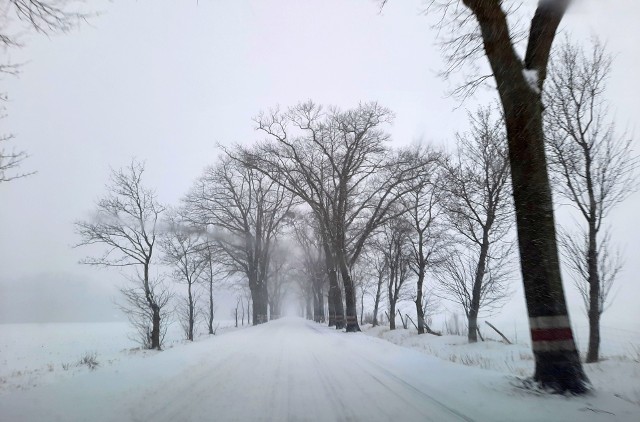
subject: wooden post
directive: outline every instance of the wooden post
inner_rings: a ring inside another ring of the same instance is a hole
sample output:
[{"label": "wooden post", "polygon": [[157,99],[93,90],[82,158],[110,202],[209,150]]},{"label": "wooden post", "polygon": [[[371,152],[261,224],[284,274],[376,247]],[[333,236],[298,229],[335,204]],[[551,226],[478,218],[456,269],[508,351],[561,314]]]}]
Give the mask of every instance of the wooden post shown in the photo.
[{"label": "wooden post", "polygon": [[416,329],[417,331],[418,329],[418,328],[414,321],[412,320],[408,314],[405,315],[406,319],[410,320]]},{"label": "wooden post", "polygon": [[509,341],[503,333],[502,333],[493,325],[487,321],[485,321],[485,323],[498,333],[504,340],[507,344],[511,344],[513,343]]},{"label": "wooden post", "polygon": [[[437,332],[432,330],[424,319],[422,319],[423,324],[427,333],[432,334],[437,336],[441,336],[442,334],[441,332]],[[446,320],[445,323],[446,325]]]},{"label": "wooden post", "polygon": [[399,316],[402,323],[404,329],[407,329],[407,323],[403,318],[399,310],[397,310],[397,312]]}]

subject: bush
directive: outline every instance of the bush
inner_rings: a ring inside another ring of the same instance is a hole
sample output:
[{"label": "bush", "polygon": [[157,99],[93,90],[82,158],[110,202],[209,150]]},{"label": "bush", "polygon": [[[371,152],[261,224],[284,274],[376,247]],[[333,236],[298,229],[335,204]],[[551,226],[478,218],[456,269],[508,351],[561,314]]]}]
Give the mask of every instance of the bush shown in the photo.
[{"label": "bush", "polygon": [[90,370],[94,370],[99,366],[99,362],[97,360],[97,352],[86,352],[84,356],[83,355],[77,363],[76,366],[87,366]]}]

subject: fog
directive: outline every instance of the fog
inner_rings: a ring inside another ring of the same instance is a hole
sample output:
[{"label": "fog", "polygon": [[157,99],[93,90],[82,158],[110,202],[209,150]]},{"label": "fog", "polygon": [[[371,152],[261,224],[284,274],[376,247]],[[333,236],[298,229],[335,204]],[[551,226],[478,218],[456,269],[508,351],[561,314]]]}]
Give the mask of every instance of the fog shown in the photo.
[{"label": "fog", "polygon": [[[216,144],[250,143],[262,137],[253,130],[252,116],[277,104],[285,107],[307,99],[348,108],[361,101],[376,100],[397,114],[392,130],[394,146],[421,140],[452,147],[455,132],[466,129],[466,110],[495,100],[495,92],[483,89],[463,104],[447,95],[460,79],[444,80],[437,75],[444,68],[435,30],[430,27],[436,18],[423,15],[423,1],[390,1],[381,12],[374,0],[172,2],[164,1],[94,2],[101,14],[73,32],[48,37],[40,34],[28,35],[24,47],[10,52],[12,62],[26,62],[18,79],[4,75],[2,84],[10,99],[7,105],[8,117],[1,121],[3,131],[16,134],[15,147],[31,154],[21,170],[38,172],[28,178],[0,184],[0,322],[37,322],[117,320],[123,318],[112,303],[124,278],[117,270],[103,270],[77,264],[88,251],[71,247],[80,240],[73,233],[73,221],[91,216],[95,202],[104,192],[110,169],[126,165],[133,156],[146,161],[146,184],[155,188],[162,203],[176,204],[203,170],[217,158]],[[637,73],[640,63],[638,15],[640,4],[632,0],[609,2],[586,0],[576,3],[563,22],[562,31],[585,42],[595,33],[606,42],[615,59],[607,93],[618,128],[633,134],[635,153],[640,152],[636,121],[640,103]],[[614,304],[604,313],[603,324],[640,327],[639,282],[640,224],[636,223],[640,197],[637,192],[609,216],[614,241],[623,248],[627,262],[615,288]],[[498,317],[505,321],[525,319],[524,301],[518,277],[514,283],[516,293]],[[580,300],[566,273],[564,278],[574,320],[587,324]],[[232,304],[227,295],[219,300],[220,316],[227,318]],[[567,207],[558,207],[559,222],[571,222]]]}]

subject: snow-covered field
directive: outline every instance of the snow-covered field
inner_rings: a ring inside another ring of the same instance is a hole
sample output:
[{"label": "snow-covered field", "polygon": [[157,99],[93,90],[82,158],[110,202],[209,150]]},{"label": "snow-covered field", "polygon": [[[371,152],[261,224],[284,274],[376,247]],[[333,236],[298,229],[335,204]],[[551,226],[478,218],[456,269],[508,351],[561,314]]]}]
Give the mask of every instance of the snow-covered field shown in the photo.
[{"label": "snow-covered field", "polygon": [[[469,344],[464,336],[445,335],[441,336],[427,335],[418,336],[416,328],[391,330],[386,326],[373,327],[365,324],[362,329],[366,334],[380,338],[401,346],[410,348],[441,359],[463,365],[495,371],[519,377],[527,377],[532,375],[534,370],[533,354],[528,343],[523,343],[508,345],[493,338],[474,344]],[[603,351],[601,362],[584,365],[585,372],[597,391],[610,393],[637,406],[640,412],[640,340],[630,335],[626,337],[627,341],[618,342],[611,340],[608,344],[604,341],[607,337],[606,333],[603,337]],[[583,344],[582,351],[587,348]]]},{"label": "snow-covered field", "polygon": [[[139,349],[139,345],[133,340],[134,334],[130,325],[125,322],[112,322],[110,323],[48,323],[0,324],[0,392],[10,390],[30,388],[47,383],[61,377],[68,377],[91,369],[85,364],[78,364],[82,358],[94,356],[100,366],[112,365],[124,359],[138,359],[158,353]],[[186,343],[184,336],[179,324],[173,324],[168,327],[164,345],[166,350]],[[234,321],[217,321],[218,334],[234,329]],[[207,335],[202,333],[196,340],[203,340]]]},{"label": "snow-covered field", "polygon": [[[0,421],[128,421],[249,420],[330,421],[334,420],[399,421],[423,420],[508,421],[640,421],[640,363],[635,355],[610,357],[602,363],[587,366],[587,371],[596,388],[595,394],[583,397],[564,397],[523,389],[518,377],[530,374],[533,362],[528,348],[522,345],[507,346],[494,341],[468,345],[461,336],[418,336],[410,330],[365,327],[365,333],[345,334],[311,322],[293,318],[244,329],[221,329],[216,337],[202,336],[193,345],[180,340],[178,328],[168,334],[168,343],[164,352],[131,350],[135,345],[127,337],[127,324],[26,324],[0,325]],[[87,352],[95,353],[99,366],[92,371],[87,365],[75,365]]]}]

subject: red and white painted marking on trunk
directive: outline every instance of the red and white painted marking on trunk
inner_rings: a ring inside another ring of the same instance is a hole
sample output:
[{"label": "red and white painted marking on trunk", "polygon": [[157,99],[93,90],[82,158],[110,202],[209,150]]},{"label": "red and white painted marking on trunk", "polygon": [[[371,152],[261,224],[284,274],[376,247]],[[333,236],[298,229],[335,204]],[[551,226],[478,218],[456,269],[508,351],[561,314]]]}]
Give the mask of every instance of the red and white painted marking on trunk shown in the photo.
[{"label": "red and white painted marking on trunk", "polygon": [[576,350],[569,319],[567,315],[561,316],[551,316],[533,317],[529,319],[531,332],[532,344],[534,352],[544,352],[567,351]]}]

